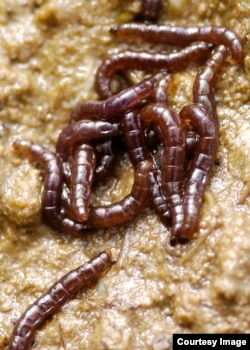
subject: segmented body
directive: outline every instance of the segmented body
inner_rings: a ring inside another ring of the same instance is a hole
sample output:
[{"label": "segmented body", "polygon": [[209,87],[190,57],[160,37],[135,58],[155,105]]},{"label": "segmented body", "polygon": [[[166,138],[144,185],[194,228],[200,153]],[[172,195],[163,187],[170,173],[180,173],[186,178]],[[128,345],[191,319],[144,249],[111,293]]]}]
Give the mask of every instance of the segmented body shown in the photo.
[{"label": "segmented body", "polygon": [[28,350],[33,339],[35,331],[39,328],[46,319],[53,315],[80,290],[85,287],[89,287],[92,282],[96,281],[111,265],[111,258],[109,254],[104,251],[91,260],[76,269],[71,271],[54,284],[53,284],[51,288],[37,300],[27,309],[16,323],[10,339],[8,350]]},{"label": "segmented body", "polygon": [[[244,55],[241,40],[235,32],[225,27],[211,26],[197,27],[185,27],[165,25],[132,24],[114,26],[110,31],[125,40],[141,40],[156,43],[165,43],[180,46],[188,46],[176,52],[167,54],[127,51],[108,57],[99,68],[96,80],[98,90],[103,101],[91,101],[80,104],[73,109],[70,123],[60,134],[56,148],[56,154],[38,145],[26,141],[14,142],[15,150],[28,156],[32,161],[40,164],[44,171],[44,186],[42,194],[42,207],[46,218],[52,226],[67,233],[80,234],[87,228],[102,228],[124,224],[133,219],[147,204],[151,193],[151,200],[157,213],[167,223],[171,217],[171,244],[184,243],[190,240],[197,229],[204,195],[217,150],[218,140],[218,122],[215,103],[214,91],[218,78],[224,67],[229,54],[234,64],[243,61]],[[35,332],[46,319],[51,316],[79,290],[93,282],[111,265],[110,255],[104,252],[82,266],[70,272],[57,282],[23,314],[16,324],[10,340],[9,350],[26,350],[31,344]],[[160,72],[114,95],[111,89],[111,80],[116,73],[131,69],[157,72],[162,69],[172,72],[183,69],[195,61],[210,54],[211,44],[217,45],[204,65],[198,70],[193,89],[193,103],[182,108],[180,114],[182,120],[191,122],[196,132],[185,140],[185,134],[179,117],[175,112],[168,108],[167,87],[169,77],[166,72]],[[106,206],[92,207],[89,202],[94,176],[101,177],[114,162],[113,138],[121,135],[122,128],[126,145],[131,161],[135,168],[135,177],[131,193],[119,202]],[[154,129],[164,148],[162,168],[157,164],[147,145],[141,119],[147,124],[154,123]],[[143,0],[141,18],[146,22],[157,22],[161,5],[161,0]],[[185,183],[183,185],[185,154],[185,144],[187,149],[193,156]],[[96,168],[96,140],[102,141],[99,147],[103,152],[100,165]],[[70,197],[63,198],[63,182],[65,178],[70,190]],[[67,175],[65,169],[70,164],[71,168]],[[77,222],[85,222],[84,226]]]},{"label": "segmented body", "polygon": [[141,104],[142,100],[143,100],[151,96],[153,91],[155,87],[156,82],[164,76],[162,72],[155,74],[132,86],[102,101],[89,101],[82,103],[75,107],[71,115],[71,120],[74,121],[88,119],[93,120],[117,121],[118,117],[126,112],[130,109],[134,108]]},{"label": "segmented body", "polygon": [[167,199],[162,186],[162,175],[159,166],[154,158],[153,159],[153,165],[152,170],[150,174],[151,192],[151,202],[154,209],[156,213],[159,217],[162,222],[167,226],[170,226],[171,222],[171,218],[169,202]]},{"label": "segmented body", "polygon": [[44,171],[44,184],[41,197],[42,197],[41,201],[43,213],[47,221],[56,229],[63,232],[75,235],[80,235],[84,231],[84,227],[66,216],[63,210],[61,210],[61,202],[63,179],[63,169],[62,162],[59,156],[42,146],[28,141],[15,141],[13,144],[14,149],[20,154],[27,156],[31,161],[40,165],[41,165]]},{"label": "segmented body", "polygon": [[126,146],[130,159],[132,163],[135,167],[141,162],[149,159],[152,163],[152,169],[150,173],[150,185],[151,201],[154,208],[156,212],[164,223],[169,225],[170,217],[169,208],[167,203],[166,198],[163,192],[161,182],[161,178],[159,168],[154,158],[151,154],[146,143],[140,115],[139,116],[139,111],[135,112],[129,112],[125,114],[121,122]]},{"label": "segmented body", "polygon": [[[111,31],[121,38],[182,46],[190,46],[169,54],[152,54],[144,52],[124,52],[108,58],[99,69],[97,80],[104,100],[84,102],[75,107],[72,113],[70,123],[60,134],[56,146],[56,154],[31,146],[23,146],[19,143],[18,147],[28,149],[34,160],[40,162],[45,170],[45,183],[42,198],[43,210],[48,221],[56,228],[65,232],[80,233],[87,227],[106,227],[124,223],[132,218],[148,200],[148,190],[151,189],[151,199],[156,210],[163,219],[169,217],[168,207],[171,213],[173,237],[178,237],[179,242],[186,237],[193,236],[182,222],[189,209],[183,214],[182,199],[183,183],[183,166],[185,159],[185,142],[187,146],[187,153],[193,149],[195,158],[205,144],[209,150],[212,137],[206,135],[205,126],[210,127],[211,119],[217,123],[214,93],[215,85],[229,55],[235,63],[242,61],[244,56],[241,40],[236,33],[225,27],[210,26],[198,27],[185,27],[166,25],[132,24],[114,26]],[[89,199],[94,177],[105,173],[115,157],[112,147],[115,138],[121,137],[121,119],[123,124],[123,131],[130,158],[135,167],[135,181],[131,194],[125,199],[108,207],[91,208],[89,213]],[[168,73],[185,68],[199,58],[203,58],[209,54],[213,44],[217,46],[198,73],[193,86],[193,105],[183,108],[182,117],[187,120],[189,112],[191,123],[199,132],[185,141],[183,128],[176,113],[168,109],[167,85],[170,78]],[[109,84],[115,73],[129,69],[140,69],[153,71],[153,75],[113,95]],[[156,162],[149,149],[138,115],[147,123],[153,123],[154,128],[149,132],[157,142],[163,142],[164,152],[162,170]],[[95,168],[97,148],[92,148],[90,161],[83,164],[83,144],[103,149],[100,167]],[[147,1],[143,3],[143,16],[154,19],[160,7],[160,1]],[[184,192],[189,197],[185,208],[197,205],[197,212],[200,212],[200,201],[190,195],[187,184],[194,179],[198,184],[198,178],[190,172],[192,180],[187,179]],[[62,187],[70,187],[70,200],[63,191]],[[197,174],[198,163],[195,159],[192,166],[194,174]],[[217,139],[217,125],[214,129],[214,139]],[[140,197],[138,182],[143,189]],[[194,222],[191,212],[190,221]],[[66,171],[71,165],[70,171]]]},{"label": "segmented body", "polygon": [[203,104],[206,108],[210,115],[217,119],[215,96],[214,92],[217,81],[222,72],[224,68],[226,63],[226,59],[228,55],[225,46],[219,44],[213,51],[210,57],[201,68],[199,68],[194,82],[193,89],[193,100],[195,104]]},{"label": "segmented body", "polygon": [[70,197],[71,209],[76,220],[76,221],[83,222],[87,220],[89,213],[89,205],[95,168],[96,160],[95,152],[93,146],[89,144],[83,144],[76,147],[73,152],[71,168],[70,189]]},{"label": "segmented body", "polygon": [[160,79],[156,84],[156,86],[154,92],[152,96],[153,101],[164,104],[165,104],[167,107],[169,103],[168,96],[168,92],[169,84],[172,80],[173,78],[172,74],[168,74],[165,74],[164,78]]},{"label": "segmented body", "polygon": [[44,177],[44,181],[42,199],[42,205],[45,213],[47,208],[51,212],[58,212],[61,198],[63,179],[62,177],[63,173],[62,163],[60,158],[54,153],[42,146],[28,141],[17,141],[13,143],[14,150],[20,154],[24,155],[30,159],[33,162],[37,163],[43,167]]},{"label": "segmented body", "polygon": [[147,72],[165,69],[169,72],[179,71],[187,67],[190,63],[206,57],[210,54],[210,50],[208,44],[202,42],[192,43],[187,47],[175,52],[167,54],[142,52],[126,51],[112,55],[103,61],[97,72],[96,79],[96,86],[99,93],[102,98],[112,97],[113,93],[110,87],[113,76],[118,72],[125,71],[131,69],[144,70]]},{"label": "segmented body", "polygon": [[122,129],[127,150],[131,161],[134,166],[136,166],[141,162],[147,160],[151,160],[150,152],[146,144],[146,142],[141,118],[139,114],[141,112],[134,110],[136,111],[130,111],[125,114],[122,119],[121,122]]},{"label": "segmented body", "polygon": [[[162,177],[160,168],[150,151],[145,138],[141,120],[140,111],[132,111],[125,114],[121,122],[124,137],[127,150],[131,161],[134,166],[143,161],[148,160],[152,161],[152,170],[150,173],[151,202],[155,211],[158,215],[163,223],[169,226],[170,224],[170,219],[169,204],[163,191],[162,184]],[[190,153],[194,151],[198,138],[197,133],[193,132],[185,138],[186,150]],[[161,95],[158,91],[158,99],[162,101],[166,101],[166,97],[164,97],[166,86],[162,82],[161,88],[165,87]],[[161,134],[161,138],[165,140],[166,134]],[[179,185],[180,195],[181,193],[181,181]],[[163,162],[167,162],[168,160],[164,158]],[[181,162],[183,162],[183,156],[182,154]],[[179,165],[183,167],[183,163]],[[180,196],[179,200],[182,200]],[[180,216],[179,220],[181,220]]]},{"label": "segmented body", "polygon": [[141,110],[140,115],[143,121],[148,122],[152,122],[156,124],[158,133],[160,138],[163,143],[164,150],[162,163],[161,176],[161,182],[166,199],[171,215],[172,223],[171,234],[173,235],[177,234],[182,226],[183,214],[182,200],[183,184],[183,179],[184,175],[183,170],[185,158],[185,134],[178,114],[168,108],[164,105],[159,103],[149,104]]},{"label": "segmented body", "polygon": [[89,217],[86,223],[91,227],[96,228],[102,228],[120,225],[128,222],[132,220],[146,205],[149,199],[150,193],[150,183],[149,176],[151,169],[152,165],[150,161],[145,161],[138,164],[135,170],[134,181],[132,189],[130,194],[125,197],[124,199],[109,206],[92,207],[90,211]]},{"label": "segmented body", "polygon": [[186,27],[167,25],[158,25],[150,24],[152,25],[131,23],[129,24],[125,24],[114,26],[110,31],[123,39],[128,40],[133,40],[138,39],[155,43],[165,43],[182,46],[192,42],[203,41],[209,43],[218,45],[222,44],[227,48],[235,64],[243,61],[244,53],[240,37],[233,31],[226,27],[209,25],[201,27],[197,26],[190,27]]},{"label": "segmented body", "polygon": [[96,140],[105,139],[114,136],[118,136],[120,133],[120,125],[117,123],[112,123],[104,121],[90,120],[84,120],[75,122],[68,125],[60,134],[57,141],[56,147],[56,151],[64,161],[67,161],[70,156],[72,155],[74,147],[75,147],[80,143],[85,143],[92,142]]},{"label": "segmented body", "polygon": [[194,157],[191,163],[190,167],[184,187],[183,202],[184,219],[180,230],[173,232],[173,236],[172,243],[189,241],[197,229],[204,195],[211,170],[214,164],[218,143],[218,138],[217,121],[211,116],[203,105],[199,104],[194,104],[185,106],[181,109],[180,114],[181,118],[185,120],[190,120],[194,126],[199,136],[199,138],[194,151]]}]

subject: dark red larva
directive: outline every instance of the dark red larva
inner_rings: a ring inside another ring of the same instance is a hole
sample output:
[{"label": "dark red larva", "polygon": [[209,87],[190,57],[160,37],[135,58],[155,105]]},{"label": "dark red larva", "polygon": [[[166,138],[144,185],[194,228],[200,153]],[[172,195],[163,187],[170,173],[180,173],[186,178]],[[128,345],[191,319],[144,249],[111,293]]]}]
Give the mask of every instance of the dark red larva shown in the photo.
[{"label": "dark red larva", "polygon": [[28,157],[31,161],[43,166],[44,176],[44,180],[42,200],[42,204],[45,211],[47,207],[52,211],[57,212],[60,204],[62,188],[63,180],[62,176],[63,172],[61,159],[54,153],[42,146],[28,141],[15,141],[13,144],[15,151],[19,153]]},{"label": "dark red larva", "polygon": [[187,175],[187,179],[185,183],[183,197],[183,208],[184,216],[182,225],[178,231],[176,230],[173,231],[172,244],[176,244],[178,241],[182,242],[190,240],[197,229],[204,195],[207,185],[209,177],[216,156],[218,141],[218,136],[217,121],[211,116],[203,105],[199,104],[192,104],[183,107],[180,112],[180,115],[182,119],[190,120],[197,132],[199,138],[194,151],[194,157],[192,161]]},{"label": "dark red larva", "polygon": [[148,122],[153,122],[158,126],[157,130],[160,138],[163,143],[164,150],[162,163],[161,178],[161,182],[163,189],[171,215],[172,225],[171,232],[178,232],[182,225],[183,215],[182,201],[184,169],[185,153],[185,134],[178,114],[164,105],[159,103],[149,104],[141,110],[140,115],[143,121]]},{"label": "dark red larva", "polygon": [[14,149],[20,154],[27,156],[31,161],[42,166],[44,171],[44,184],[42,194],[42,209],[46,220],[51,226],[60,231],[71,234],[78,235],[82,234],[84,230],[83,226],[73,221],[67,217],[61,208],[61,200],[63,181],[63,168],[61,159],[59,156],[42,146],[28,141],[15,141],[13,144]]},{"label": "dark red larva", "polygon": [[213,51],[211,55],[204,65],[199,69],[194,82],[193,89],[193,102],[196,104],[202,103],[210,114],[210,115],[217,119],[216,105],[214,93],[215,87],[218,79],[222,72],[226,62],[227,54],[227,49],[222,45],[218,45]]},{"label": "dark red larva", "polygon": [[[98,70],[97,83],[103,100],[80,103],[73,110],[69,125],[60,133],[56,146],[56,154],[40,146],[23,142],[17,142],[13,144],[17,151],[24,151],[34,162],[38,162],[44,170],[44,188],[42,194],[42,207],[47,221],[55,228],[67,233],[80,234],[88,227],[99,228],[123,224],[132,219],[146,204],[151,190],[151,202],[161,217],[167,220],[170,211],[172,223],[172,237],[180,242],[192,236],[198,219],[194,217],[195,208],[199,212],[204,189],[199,187],[199,176],[202,183],[206,183],[216,149],[218,122],[216,115],[214,92],[217,80],[223,69],[229,54],[235,63],[242,61],[244,56],[241,40],[235,32],[225,27],[212,26],[196,27],[185,27],[166,25],[132,24],[114,26],[111,31],[122,38],[179,46],[185,46],[178,51],[167,54],[128,51],[120,53],[106,59]],[[122,132],[132,162],[135,168],[135,179],[131,194],[119,202],[106,207],[90,207],[90,193],[94,178],[101,174],[105,174],[115,158],[114,145],[114,138],[122,140]],[[168,107],[167,87],[171,77],[169,73],[185,68],[196,60],[208,56],[213,48],[212,54],[198,71],[193,88],[193,104],[183,108],[181,112],[183,119],[190,119],[196,133],[185,141],[185,132],[177,114]],[[130,69],[137,69],[154,72],[142,81],[113,95],[110,82],[115,74]],[[144,0],[142,8],[142,16],[146,22],[157,20],[161,3],[157,0]],[[161,168],[153,156],[148,143],[149,137],[145,137],[145,124],[154,124],[147,128],[147,133],[156,144],[163,142],[163,164]],[[194,158],[183,189],[183,170],[185,159],[185,142],[187,151],[194,151]],[[206,174],[201,175],[205,162],[210,162]],[[213,136],[207,134],[206,127],[216,130]],[[198,188],[202,196],[198,196],[193,188]],[[101,157],[96,159],[99,147]]]},{"label": "dark red larva", "polygon": [[152,96],[153,101],[164,104],[167,106],[169,105],[168,96],[168,91],[169,83],[172,81],[173,77],[171,73],[170,75],[169,71],[165,76],[156,83],[156,86],[154,92]]},{"label": "dark red larva", "polygon": [[102,228],[120,225],[126,223],[130,221],[145,207],[148,202],[150,194],[150,184],[149,175],[152,167],[152,163],[148,161],[143,161],[136,166],[134,178],[134,183],[130,194],[128,195],[122,200],[113,204],[106,206],[93,207],[91,208],[89,217],[86,223],[91,227],[96,228]]},{"label": "dark red larva", "polygon": [[87,220],[89,213],[89,205],[91,192],[95,169],[96,159],[94,148],[91,144],[83,144],[76,147],[73,152],[71,166],[70,190],[70,194],[71,210],[76,221],[83,222]]},{"label": "dark red larva", "polygon": [[112,97],[113,93],[110,87],[113,76],[118,72],[134,69],[143,70],[147,72],[158,71],[162,69],[166,69],[168,73],[181,70],[187,67],[191,63],[208,56],[210,52],[209,46],[203,42],[196,43],[193,43],[183,49],[167,54],[130,51],[125,51],[112,55],[105,59],[98,69],[96,77],[96,86],[99,93],[102,98]]},{"label": "dark red larva", "polygon": [[138,39],[155,43],[167,43],[175,45],[177,44],[181,46],[186,45],[192,42],[202,41],[213,44],[222,44],[227,47],[235,64],[236,63],[242,62],[244,58],[243,46],[239,37],[234,31],[226,27],[209,25],[201,27],[197,26],[190,27],[186,27],[167,25],[152,25],[131,23],[129,24],[125,24],[114,26],[111,30],[111,32],[126,40],[133,40]]},{"label": "dark red larva", "polygon": [[162,187],[162,176],[159,167],[154,158],[153,159],[153,165],[152,170],[150,174],[151,192],[151,198],[152,206],[162,222],[166,225],[169,226],[171,222],[171,218],[168,200],[167,199]]},{"label": "dark red larva", "polygon": [[75,122],[68,125],[60,134],[57,141],[56,147],[56,151],[59,156],[64,160],[62,161],[67,161],[72,154],[74,147],[78,145],[78,144],[91,142],[95,140],[99,140],[114,136],[118,136],[120,133],[120,125],[116,123],[112,123],[104,121],[90,120],[84,120]]},{"label": "dark red larva", "polygon": [[147,147],[143,129],[142,124],[141,118],[139,114],[139,111],[135,110],[136,111],[130,111],[125,114],[122,119],[121,122],[122,129],[127,150],[131,161],[134,166],[137,166],[137,164],[146,160],[151,160],[151,156],[148,147]]},{"label": "dark red larva", "polygon": [[125,142],[131,162],[135,167],[141,162],[149,159],[152,163],[152,169],[150,173],[150,185],[151,201],[154,208],[156,212],[159,216],[164,224],[169,224],[170,217],[169,208],[167,203],[166,198],[163,192],[161,182],[161,178],[159,168],[154,158],[147,147],[139,111],[132,111],[125,114],[121,122],[124,135]]},{"label": "dark red larva", "polygon": [[101,101],[88,101],[80,104],[75,107],[71,115],[71,121],[77,121],[87,119],[94,121],[94,120],[115,121],[120,120],[119,116],[131,109],[136,107],[141,104],[142,100],[150,97],[154,89],[156,82],[164,76],[163,72],[159,72],[128,88],[121,91],[113,96]]},{"label": "dark red larva", "polygon": [[68,301],[79,291],[84,287],[88,287],[102,275],[111,265],[111,258],[109,254],[104,251],[91,260],[76,269],[71,271],[54,284],[51,287],[51,288],[36,301],[25,311],[16,323],[11,336],[8,349],[11,350],[28,350],[33,339],[35,331],[39,328],[46,319],[52,316]]}]

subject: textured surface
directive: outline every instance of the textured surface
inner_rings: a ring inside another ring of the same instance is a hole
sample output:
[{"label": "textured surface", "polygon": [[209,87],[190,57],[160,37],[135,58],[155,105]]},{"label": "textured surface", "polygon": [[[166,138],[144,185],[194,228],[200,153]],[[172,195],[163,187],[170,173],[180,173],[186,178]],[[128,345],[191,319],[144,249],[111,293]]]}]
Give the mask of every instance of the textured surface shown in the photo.
[{"label": "textured surface", "polygon": [[[117,262],[93,289],[80,293],[36,334],[34,349],[58,350],[63,349],[95,349],[122,350],[149,349],[160,350],[171,349],[172,332],[250,332],[250,237],[249,233],[250,219],[250,104],[250,44],[249,3],[245,1],[198,1],[169,1],[160,20],[181,25],[211,24],[227,26],[237,31],[244,40],[246,52],[245,66],[228,66],[219,82],[217,92],[220,127],[220,142],[216,165],[213,171],[206,195],[197,237],[188,246],[173,248],[169,247],[169,231],[159,221],[154,212],[148,209],[129,225],[114,229],[98,230],[79,239],[63,236],[46,225],[41,218],[40,206],[41,172],[25,160],[12,153],[11,142],[17,138],[38,142],[53,150],[58,134],[66,124],[71,110],[78,101],[97,98],[94,88],[94,74],[106,52],[125,45],[109,35],[109,27],[118,22],[130,21],[140,2],[116,0],[109,1],[51,0],[2,0],[0,6],[0,183],[0,265],[0,348],[4,349],[13,328],[14,322],[27,307],[65,273],[81,264],[102,250],[110,250]],[[112,177],[98,187],[93,197],[94,202],[109,203],[127,194],[133,180],[133,170],[125,155],[120,159]],[[171,89],[170,102],[177,111],[189,100],[196,67],[175,74]]]}]

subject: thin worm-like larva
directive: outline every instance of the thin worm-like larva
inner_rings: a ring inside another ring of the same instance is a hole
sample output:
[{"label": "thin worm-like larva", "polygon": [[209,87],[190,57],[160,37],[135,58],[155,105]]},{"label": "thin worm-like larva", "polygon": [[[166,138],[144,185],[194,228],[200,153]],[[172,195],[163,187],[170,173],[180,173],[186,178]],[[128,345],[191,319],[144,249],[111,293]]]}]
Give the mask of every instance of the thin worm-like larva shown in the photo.
[{"label": "thin worm-like larva", "polygon": [[125,114],[121,122],[125,140],[126,146],[131,162],[135,167],[141,162],[149,159],[152,163],[152,170],[150,173],[151,201],[154,208],[157,213],[164,224],[169,225],[170,217],[169,208],[165,197],[162,190],[161,181],[157,164],[154,158],[149,151],[145,141],[145,138],[140,116],[138,111],[132,111]]},{"label": "thin worm-like larva", "polygon": [[20,154],[27,156],[31,161],[40,164],[44,171],[44,184],[41,198],[42,209],[43,213],[49,224],[56,229],[63,232],[76,235],[81,235],[84,230],[83,226],[69,219],[61,210],[61,200],[63,181],[63,169],[62,162],[59,156],[40,145],[27,141],[15,141],[13,144],[13,148]]},{"label": "thin worm-like larva", "polygon": [[61,197],[62,186],[63,182],[62,175],[63,174],[62,163],[59,157],[54,153],[40,145],[27,141],[15,141],[13,144],[15,151],[22,155],[24,154],[30,160],[37,163],[43,167],[44,175],[45,173],[44,180],[42,202],[44,207],[54,208],[54,210],[57,210]]},{"label": "thin worm-like larva", "polygon": [[158,133],[160,138],[163,143],[164,150],[162,164],[161,175],[161,181],[163,189],[169,208],[172,222],[171,235],[176,234],[182,226],[183,216],[182,196],[183,190],[184,165],[185,157],[185,134],[178,114],[168,108],[164,104],[156,103],[154,104],[149,104],[140,111],[140,115],[143,121],[156,124],[158,127],[157,131],[160,130]]},{"label": "thin worm-like larva", "polygon": [[192,42],[203,41],[209,43],[218,45],[219,44],[226,46],[230,53],[234,63],[242,62],[244,58],[243,46],[239,37],[234,31],[226,27],[209,25],[210,26],[197,27],[199,26],[186,27],[167,25],[149,25],[143,24],[132,23],[128,24],[124,24],[115,26],[111,28],[111,32],[123,39],[128,40],[133,39],[131,40],[139,39],[150,42],[157,43],[165,43],[183,46]]},{"label": "thin worm-like larva", "polygon": [[156,82],[164,76],[164,72],[160,72],[147,78],[137,84],[125,89],[118,93],[102,101],[89,101],[81,103],[75,107],[71,115],[72,122],[75,121],[87,119],[94,120],[117,121],[117,119],[127,111],[141,104],[142,100],[150,97],[155,87]]},{"label": "thin worm-like larva", "polygon": [[153,71],[165,69],[169,72],[179,71],[187,67],[191,63],[208,56],[211,52],[208,45],[203,42],[193,43],[186,47],[178,51],[167,54],[142,52],[126,51],[112,55],[105,59],[98,69],[96,77],[96,87],[101,97],[106,98],[112,96],[113,93],[110,87],[112,77],[118,72],[133,69],[149,71]]},{"label": "thin worm-like larva", "polygon": [[85,143],[92,142],[96,140],[108,138],[114,136],[118,136],[120,133],[120,125],[116,123],[112,123],[104,121],[88,120],[84,120],[75,122],[68,125],[60,134],[57,141],[56,147],[56,151],[64,161],[68,160],[69,156],[71,156],[74,148],[77,144],[81,143]]},{"label": "thin worm-like larva", "polygon": [[90,214],[86,224],[93,228],[103,228],[120,225],[124,224],[132,220],[138,213],[142,211],[148,202],[150,194],[150,184],[149,175],[153,164],[149,161],[143,161],[136,166],[134,178],[134,183],[130,194],[128,195],[122,200],[108,206],[104,206],[92,207],[90,210]]},{"label": "thin worm-like larva", "polygon": [[223,70],[226,63],[227,53],[225,46],[219,44],[213,51],[210,57],[203,66],[199,69],[194,82],[193,89],[193,98],[194,104],[203,104],[206,108],[209,113],[217,120],[218,120],[217,116],[215,99],[214,92],[215,86],[219,77],[222,73]]},{"label": "thin worm-like larva", "polygon": [[199,139],[196,145],[194,156],[187,177],[184,187],[183,206],[184,217],[182,227],[177,231],[173,231],[171,243],[173,245],[177,243],[184,243],[190,240],[197,229],[200,216],[200,213],[204,195],[211,170],[213,166],[217,150],[218,140],[217,122],[207,111],[203,105],[194,104],[185,106],[180,110],[180,115],[183,120],[190,120],[199,135]]},{"label": "thin worm-like larva", "polygon": [[89,287],[94,282],[111,266],[111,256],[105,251],[99,254],[94,258],[76,269],[71,271],[54,284],[53,284],[51,288],[29,307],[23,314],[16,323],[10,339],[8,350],[28,350],[33,340],[35,331],[42,325],[45,320],[58,312],[58,310],[78,292],[85,287]]},{"label": "thin worm-like larva", "polygon": [[[105,179],[109,174],[114,167],[118,152],[117,151],[119,148],[119,142],[115,138],[111,139],[104,139],[93,143],[95,153],[96,161],[96,165],[94,169],[94,176],[93,181],[94,185],[99,181]],[[70,185],[71,171],[72,155],[68,161],[63,161],[64,177],[64,181],[68,188]],[[67,156],[65,155],[64,159]]]},{"label": "thin worm-like larva", "polygon": [[156,86],[154,92],[152,96],[153,101],[167,105],[169,104],[167,90],[168,92],[168,87],[170,82],[172,81],[173,77],[171,74],[167,74],[164,78],[160,79],[156,84]]},{"label": "thin worm-like larva", "polygon": [[151,160],[151,156],[147,146],[142,125],[141,119],[139,115],[139,110],[131,111],[126,113],[121,120],[121,124],[126,146],[129,156],[131,163],[135,166],[139,165],[137,164],[146,160]]},{"label": "thin worm-like larva", "polygon": [[160,170],[153,156],[153,165],[152,170],[150,174],[151,192],[151,200],[153,207],[155,211],[164,225],[169,226],[171,222],[171,218],[168,201],[167,200],[162,187],[162,178]]},{"label": "thin worm-like larva", "polygon": [[[168,226],[170,223],[170,217],[169,206],[162,188],[162,181],[159,167],[151,153],[149,151],[145,141],[145,138],[141,121],[141,116],[139,115],[139,111],[132,111],[125,114],[121,122],[126,145],[131,161],[134,166],[139,162],[148,159],[152,162],[152,171],[150,172],[151,194],[151,201],[155,211],[159,216],[162,222]],[[168,104],[167,90],[169,82],[172,78],[171,75],[167,75],[157,82],[153,96],[152,94],[152,99],[158,103]],[[160,135],[163,139],[167,135]],[[158,136],[160,131],[158,130]]]},{"label": "thin worm-like larva", "polygon": [[88,144],[83,144],[76,147],[73,152],[71,167],[70,192],[71,210],[74,216],[76,221],[83,222],[88,219],[89,211],[89,204],[92,186],[96,161],[95,153],[93,145]]}]

